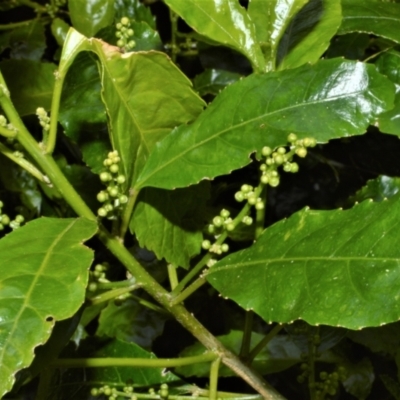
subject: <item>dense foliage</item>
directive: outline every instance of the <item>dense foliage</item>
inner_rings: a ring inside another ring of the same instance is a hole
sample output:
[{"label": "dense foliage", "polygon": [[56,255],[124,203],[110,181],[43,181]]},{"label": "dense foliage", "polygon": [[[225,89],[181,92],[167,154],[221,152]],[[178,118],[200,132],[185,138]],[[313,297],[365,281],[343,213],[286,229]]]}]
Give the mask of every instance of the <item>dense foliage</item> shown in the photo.
[{"label": "dense foliage", "polygon": [[400,209],[400,141],[400,2],[377,0],[53,0],[3,0],[0,5],[0,397],[6,399],[214,399],[400,399],[400,249],[398,245]]}]

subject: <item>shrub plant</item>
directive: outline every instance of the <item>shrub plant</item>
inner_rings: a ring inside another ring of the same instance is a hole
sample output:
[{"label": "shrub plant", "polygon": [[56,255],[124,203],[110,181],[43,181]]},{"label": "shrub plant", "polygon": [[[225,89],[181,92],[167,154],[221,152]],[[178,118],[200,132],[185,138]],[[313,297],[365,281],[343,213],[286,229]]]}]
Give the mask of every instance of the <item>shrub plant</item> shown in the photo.
[{"label": "shrub plant", "polygon": [[[49,1],[10,0],[0,3],[0,154],[0,397],[12,399],[163,399],[333,399],[400,398],[399,364],[400,270],[398,179],[388,176],[399,174],[397,137],[400,133],[400,4],[396,1],[370,0],[175,0],[153,1],[123,0],[53,0]],[[350,167],[325,150],[336,147],[348,154],[361,154],[372,172],[363,176],[343,195],[333,189]],[[306,191],[314,199],[325,192],[325,201],[299,200]],[[317,170],[330,171],[331,178],[317,178]],[[376,167],[389,158],[395,167]]]}]

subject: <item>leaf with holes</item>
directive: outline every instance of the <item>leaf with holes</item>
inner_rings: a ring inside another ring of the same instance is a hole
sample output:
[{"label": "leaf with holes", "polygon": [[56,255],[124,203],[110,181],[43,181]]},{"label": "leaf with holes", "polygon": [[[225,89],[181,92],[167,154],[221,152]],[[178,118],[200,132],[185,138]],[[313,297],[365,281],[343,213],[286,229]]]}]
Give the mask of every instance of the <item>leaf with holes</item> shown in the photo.
[{"label": "leaf with holes", "polygon": [[287,143],[287,133],[294,132],[304,136],[312,136],[320,143],[335,138],[364,133],[366,127],[375,121],[378,114],[393,107],[394,86],[387,78],[376,72],[374,66],[340,59],[321,61],[313,66],[307,65],[294,69],[260,75],[254,74],[227,87],[200,116],[193,124],[180,126],[155,146],[137,182],[137,188],[151,186],[169,189],[191,185],[203,179],[210,179],[247,165],[250,161],[250,154],[266,145],[273,148]]},{"label": "leaf with holes", "polygon": [[298,319],[302,319],[313,325],[322,324],[358,329],[363,327],[380,325],[399,320],[400,308],[398,287],[400,282],[400,249],[397,245],[400,227],[400,194],[388,200],[378,203],[366,201],[349,210],[319,211],[305,209],[267,229],[252,247],[229,256],[214,265],[207,275],[207,280],[224,296],[234,300],[245,309],[254,309],[264,320],[285,323]]},{"label": "leaf with holes", "polygon": [[0,240],[0,348],[0,397],[10,390],[15,379],[15,373],[30,365],[34,356],[34,349],[48,340],[55,322],[68,318],[75,314],[84,301],[85,291],[88,279],[88,270],[93,259],[93,252],[81,244],[95,234],[97,226],[94,222],[83,219],[58,219],[42,218],[33,221],[22,227]]}]

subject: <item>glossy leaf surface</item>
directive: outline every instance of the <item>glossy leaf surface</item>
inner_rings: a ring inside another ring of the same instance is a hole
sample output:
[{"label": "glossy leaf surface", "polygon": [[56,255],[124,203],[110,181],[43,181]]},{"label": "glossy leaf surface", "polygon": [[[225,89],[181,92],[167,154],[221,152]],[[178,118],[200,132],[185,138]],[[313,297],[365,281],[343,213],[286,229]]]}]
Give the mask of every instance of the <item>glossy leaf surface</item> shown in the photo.
[{"label": "glossy leaf surface", "polygon": [[201,231],[204,226],[204,208],[209,195],[207,185],[201,184],[187,188],[170,191],[153,188],[147,188],[141,192],[131,220],[130,229],[135,233],[140,245],[154,252],[159,259],[165,258],[168,262],[188,269],[190,260],[193,256],[199,254],[201,249],[201,243],[203,236]]},{"label": "glossy leaf surface", "polygon": [[341,0],[310,0],[300,12],[296,15],[287,29],[279,45],[278,56],[279,69],[294,68],[310,62],[315,63],[322,55],[330,45],[330,41],[337,31],[341,23]]},{"label": "glossy leaf surface", "polygon": [[232,72],[222,70],[212,69],[208,69],[203,72],[195,77],[193,82],[194,88],[198,93],[201,97],[207,94],[211,94],[215,96],[222,90],[227,86],[237,81],[241,76],[240,74]]},{"label": "glossy leaf surface", "polygon": [[66,319],[75,314],[84,301],[85,291],[88,278],[88,269],[93,259],[93,252],[81,244],[96,232],[97,226],[94,222],[83,219],[50,219],[42,218],[33,221],[13,232],[0,240],[0,251],[2,255],[0,263],[0,318],[1,322],[0,339],[0,397],[11,389],[16,372],[28,366],[32,361],[35,347],[46,342],[52,331],[55,321]]},{"label": "glossy leaf surface", "polygon": [[72,23],[77,30],[88,37],[92,37],[102,28],[106,27],[113,21],[115,12],[114,7],[114,0],[68,0],[68,6]]},{"label": "glossy leaf surface", "polygon": [[[375,120],[378,114],[392,107],[394,92],[393,84],[384,77],[376,72],[374,66],[336,59],[318,62],[315,66],[307,65],[296,69],[261,75],[252,75],[226,88],[192,125],[179,127],[156,145],[137,183],[137,187],[151,186],[170,189],[196,183],[203,179],[211,179],[219,175],[226,174],[249,163],[249,154],[267,145],[273,148],[286,143],[288,133],[294,132],[304,136],[310,135],[316,138],[318,142],[325,142],[333,138],[363,133],[366,127]],[[329,124],[322,122],[330,120]]]},{"label": "glossy leaf surface", "polygon": [[51,96],[54,85],[54,73],[56,69],[56,65],[49,63],[41,63],[29,60],[8,60],[0,63],[0,68],[11,94],[11,98],[17,110],[21,116],[27,115],[35,113],[38,107],[42,107],[48,110],[51,104]]},{"label": "glossy leaf surface", "polygon": [[279,43],[285,31],[292,19],[309,0],[275,0],[266,2],[265,0],[253,0],[249,3],[248,10],[249,15],[255,26],[257,39],[260,44],[266,59],[267,65],[274,70],[277,51]]},{"label": "glossy leaf surface", "polygon": [[200,1],[196,0],[166,0],[165,3],[198,33],[214,41],[230,47],[243,54],[249,59],[254,68],[258,71],[264,70],[264,61],[261,49],[256,40],[255,29],[245,9],[240,6],[238,1],[234,0],[204,0]]},{"label": "glossy leaf surface", "polygon": [[398,320],[400,316],[397,285],[400,280],[400,248],[396,246],[399,230],[400,199],[398,194],[389,200],[378,203],[365,201],[349,210],[323,211],[303,210],[267,229],[252,247],[227,257],[213,266],[209,271],[207,279],[222,295],[234,300],[245,309],[252,309],[267,321],[286,322],[302,319],[313,325],[322,324],[358,329],[362,327],[379,325]]},{"label": "glossy leaf surface", "polygon": [[380,0],[365,0],[361,1],[355,0],[342,0],[342,8],[343,20],[338,34],[342,34],[350,32],[364,32],[390,39],[398,43],[400,42],[400,4],[396,3],[379,1]]},{"label": "glossy leaf surface", "polygon": [[190,121],[196,118],[203,108],[204,103],[191,88],[191,83],[170,60],[165,54],[154,52],[146,53],[142,52],[121,54],[117,48],[96,40],[93,43],[93,49],[100,58],[102,62],[101,80],[102,84],[102,95],[109,117],[109,123],[111,138],[114,149],[118,150],[122,160],[128,184],[134,181],[140,172],[156,142],[160,141],[173,127]]},{"label": "glossy leaf surface", "polygon": [[[266,374],[279,372],[287,369],[301,361],[301,350],[288,335],[283,336],[275,336],[261,352],[256,357],[251,365],[261,374]],[[201,363],[177,368],[176,372],[186,377],[192,376],[203,377],[208,377],[210,372],[210,365],[207,363]],[[228,334],[217,338],[227,348],[237,354],[239,354],[243,336],[243,332],[239,331],[232,331]],[[180,356],[191,356],[203,354],[206,350],[204,346],[197,342],[180,353]],[[251,341],[251,349],[262,340],[264,336],[253,331]],[[227,367],[222,365],[219,370],[219,376],[226,377],[236,375]]]},{"label": "glossy leaf surface", "polygon": [[369,180],[365,186],[361,190],[357,191],[355,195],[351,197],[351,200],[359,202],[363,201],[367,199],[371,199],[375,201],[382,201],[387,198],[391,198],[400,191],[400,177],[391,177],[383,175],[375,179]]},{"label": "glossy leaf surface", "polygon": [[393,109],[381,115],[379,119],[379,127],[382,132],[393,134],[400,135],[400,52],[394,50],[390,50],[381,55],[376,63],[377,68],[380,73],[387,76],[390,80],[396,84],[396,88],[395,105]]},{"label": "glossy leaf surface", "polygon": [[155,30],[149,25],[143,21],[138,22],[134,21],[131,22],[131,26],[134,31],[134,35],[132,38],[136,43],[135,47],[134,47],[133,51],[163,50],[163,45],[161,39],[157,31]]}]

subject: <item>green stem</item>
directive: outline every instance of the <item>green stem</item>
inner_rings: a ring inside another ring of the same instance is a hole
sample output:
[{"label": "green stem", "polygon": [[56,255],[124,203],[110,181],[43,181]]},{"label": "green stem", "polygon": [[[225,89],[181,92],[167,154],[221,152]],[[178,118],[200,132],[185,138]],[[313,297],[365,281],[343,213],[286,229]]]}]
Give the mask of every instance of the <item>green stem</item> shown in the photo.
[{"label": "green stem", "polygon": [[27,130],[14,107],[9,97],[1,87],[7,88],[4,79],[0,71],[0,105],[8,118],[19,131],[17,138],[20,143],[49,178],[67,202],[78,215],[98,223],[98,237],[106,247],[128,270],[137,280],[148,293],[168,311],[174,315],[175,319],[203,344],[206,348],[211,350],[221,357],[222,362],[244,380],[266,399],[275,400],[284,398],[265,382],[262,377],[250,368],[242,363],[238,357],[226,348],[187,310],[180,303],[171,307],[170,303],[172,299],[170,295],[137,261],[129,251],[118,239],[114,237],[98,222],[97,218],[67,180],[50,154],[45,154],[42,149]]},{"label": "green stem", "polygon": [[168,275],[170,283],[171,289],[172,290],[177,286],[179,282],[178,279],[176,267],[172,264],[168,264],[167,267]]},{"label": "green stem", "polygon": [[[189,281],[191,281],[204,267],[207,263],[212,257],[212,253],[208,252],[189,272],[180,282],[177,286],[171,293],[172,296],[177,296],[183,289]],[[232,223],[235,227],[242,221],[244,217],[248,215],[252,206],[248,202],[239,213],[233,220]],[[218,238],[215,243],[218,245],[223,243],[229,234],[225,230]],[[261,192],[264,185],[260,184],[255,190],[254,192],[257,197],[259,196]]]},{"label": "green stem", "polygon": [[256,241],[262,233],[264,229],[265,214],[266,210],[267,200],[267,192],[266,187],[264,184],[262,187],[262,192],[261,190],[260,196],[262,199],[264,204],[264,208],[260,210],[256,210],[256,222],[255,237]]},{"label": "green stem", "polygon": [[30,20],[18,22],[6,24],[1,24],[0,27],[0,31],[9,30],[21,27],[26,25],[35,20],[33,19],[34,20]]},{"label": "green stem", "polygon": [[250,364],[252,363],[255,358],[270,341],[273,337],[274,337],[283,329],[284,325],[276,325],[256,346],[251,350],[247,358]]},{"label": "green stem", "polygon": [[37,391],[35,398],[35,400],[45,400],[48,398],[49,394],[49,390],[51,382],[52,376],[54,372],[53,368],[47,367],[42,370],[40,374],[39,383]]},{"label": "green stem", "polygon": [[40,12],[46,12],[46,8],[39,4],[33,1],[29,0],[19,0],[19,3],[22,5],[24,5],[34,9],[35,11]]},{"label": "green stem", "polygon": [[133,295],[131,296],[138,301],[138,303],[154,311],[170,316],[170,313],[163,308],[149,301],[143,299],[137,296]]},{"label": "green stem", "polygon": [[135,204],[136,204],[137,197],[139,194],[140,190],[132,189],[129,190],[128,202],[127,202],[123,211],[123,214],[121,218],[121,223],[119,232],[119,236],[122,240],[124,238],[126,233],[129,226],[130,220],[131,220]]},{"label": "green stem", "polygon": [[171,305],[175,305],[180,303],[182,302],[188,297],[202,286],[207,282],[205,278],[202,275],[198,278],[189,286],[175,297],[171,300]]},{"label": "green stem", "polygon": [[23,157],[19,157],[15,155],[13,150],[10,149],[1,143],[0,144],[0,153],[2,154],[11,160],[25,170],[40,181],[46,184],[50,183],[49,179],[44,175],[31,163]]},{"label": "green stem", "polygon": [[243,335],[240,352],[239,354],[240,358],[245,359],[246,359],[248,355],[250,350],[252,331],[253,320],[254,314],[252,310],[250,310],[246,312],[245,317],[245,323]]},{"label": "green stem", "polygon": [[219,357],[212,361],[210,371],[209,393],[209,400],[217,400],[218,394],[217,389],[218,391],[218,376],[221,359]]},{"label": "green stem", "polygon": [[213,352],[207,352],[202,355],[187,357],[161,359],[161,358],[156,359],[144,358],[88,358],[58,359],[51,364],[52,367],[61,368],[92,368],[115,367],[138,367],[161,368],[171,368],[184,366],[194,364],[214,361],[217,357]]},{"label": "green stem", "polygon": [[0,127],[0,135],[5,137],[8,138],[15,138],[17,134],[17,132],[6,128],[1,126]]},{"label": "green stem", "polygon": [[113,299],[126,293],[128,293],[141,287],[138,283],[129,287],[113,289],[99,295],[92,297],[87,300],[89,300],[91,305],[96,305]]},{"label": "green stem", "polygon": [[112,282],[98,282],[97,286],[99,290],[107,290],[111,289],[124,288],[131,287],[136,283],[136,279],[134,278],[130,278],[132,279],[122,281]]}]

